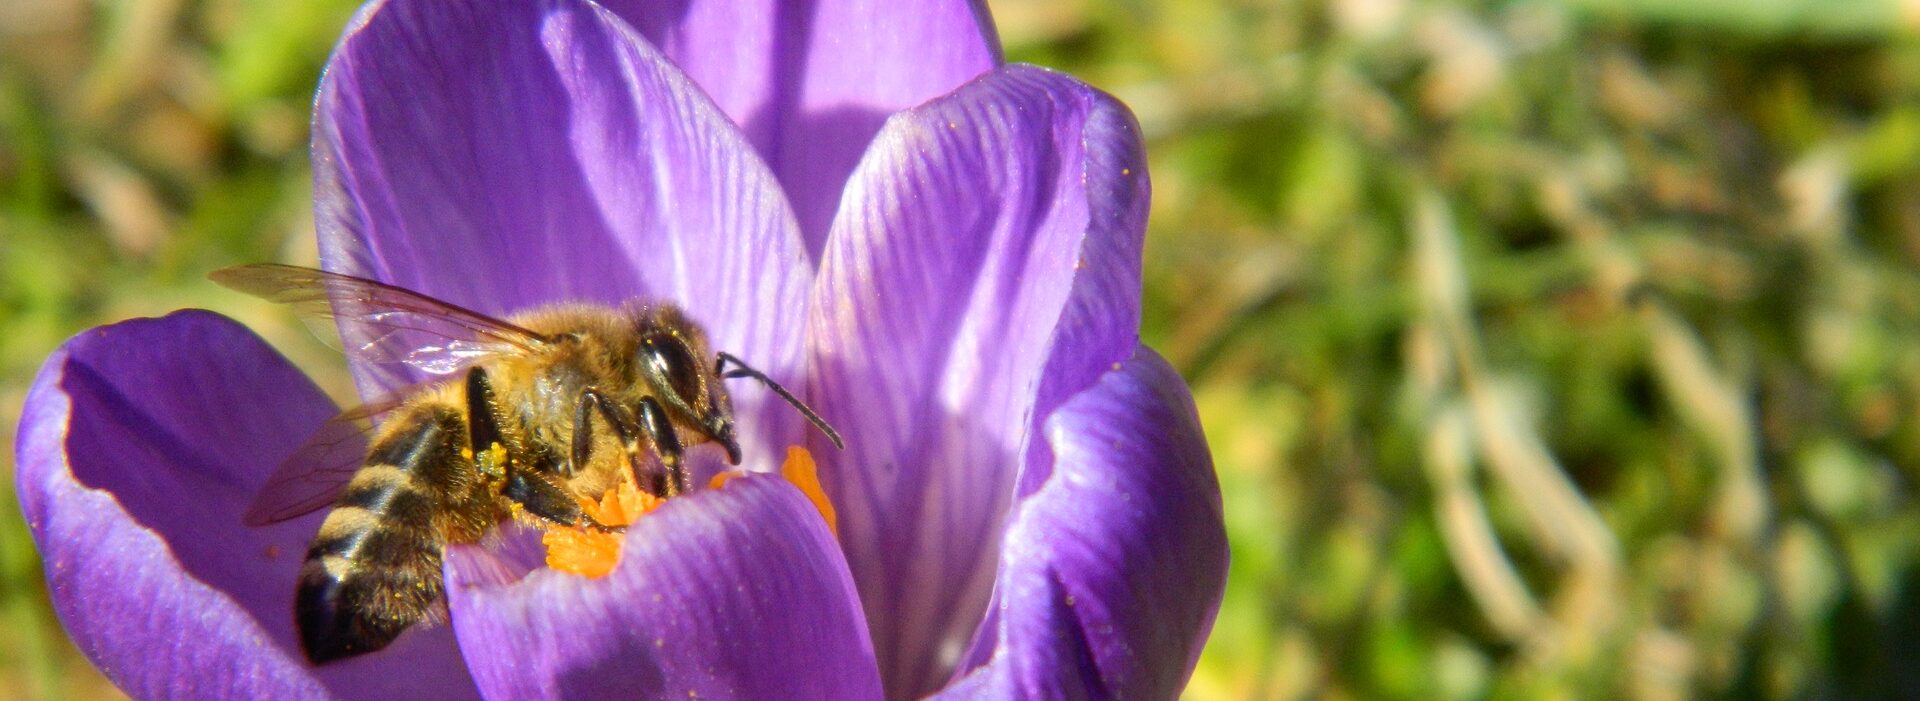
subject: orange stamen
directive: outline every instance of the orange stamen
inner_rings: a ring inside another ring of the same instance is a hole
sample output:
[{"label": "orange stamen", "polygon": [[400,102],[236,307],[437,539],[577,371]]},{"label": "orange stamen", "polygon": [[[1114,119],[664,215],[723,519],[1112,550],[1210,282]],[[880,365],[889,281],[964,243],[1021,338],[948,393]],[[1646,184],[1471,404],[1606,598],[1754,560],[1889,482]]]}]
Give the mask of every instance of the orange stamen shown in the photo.
[{"label": "orange stamen", "polygon": [[[831,531],[837,536],[837,518],[835,510],[818,480],[817,467],[809,451],[799,446],[790,446],[781,471],[782,476],[801,490],[814,505]],[[709,489],[717,489],[734,479],[748,474],[735,469],[716,474],[710,481]]]},{"label": "orange stamen", "polygon": [[782,475],[797,487],[813,502],[831,532],[837,536],[837,515],[818,478],[817,466],[809,451],[799,446],[791,446],[782,467]]}]

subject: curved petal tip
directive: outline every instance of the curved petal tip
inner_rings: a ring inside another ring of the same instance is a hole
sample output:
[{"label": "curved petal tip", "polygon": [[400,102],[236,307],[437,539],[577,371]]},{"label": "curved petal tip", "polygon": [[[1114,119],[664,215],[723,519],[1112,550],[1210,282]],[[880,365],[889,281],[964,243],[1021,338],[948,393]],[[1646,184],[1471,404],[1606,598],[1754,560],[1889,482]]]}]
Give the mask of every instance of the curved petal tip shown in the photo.
[{"label": "curved petal tip", "polygon": [[54,608],[77,646],[113,681],[136,698],[404,698],[424,693],[453,698],[477,697],[460,657],[444,631],[412,635],[387,653],[342,665],[313,668],[302,659],[293,631],[293,596],[297,571],[318,515],[255,530],[241,525],[241,514],[274,465],[333,413],[333,405],[315,386],[242,326],[211,312],[183,311],[158,319],[139,319],[90,330],[72,339],[47,361],[28,396],[16,445],[19,498],[42,556]]},{"label": "curved petal tip", "polygon": [[976,649],[985,663],[967,672],[937,698],[1176,698],[1191,673],[1217,612],[1224,589],[1229,557],[1218,480],[1186,385],[1166,362],[1145,347],[1086,391],[1074,396],[1047,420],[1047,439],[1055,456],[1053,473],[1015,507],[1001,550],[1001,568],[995,584],[994,624],[982,630]]}]

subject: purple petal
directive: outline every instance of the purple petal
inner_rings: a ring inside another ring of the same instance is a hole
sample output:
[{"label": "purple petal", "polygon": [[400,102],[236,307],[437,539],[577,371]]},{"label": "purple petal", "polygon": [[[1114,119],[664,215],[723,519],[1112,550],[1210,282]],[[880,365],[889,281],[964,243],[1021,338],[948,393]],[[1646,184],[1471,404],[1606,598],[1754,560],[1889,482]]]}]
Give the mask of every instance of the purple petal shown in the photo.
[{"label": "purple petal", "polygon": [[[315,118],[316,207],[323,261],[327,269],[372,277],[496,315],[567,300],[617,303],[640,295],[679,303],[711,333],[715,347],[738,355],[777,378],[798,378],[811,263],[778,183],[724,114],[623,20],[584,0],[472,3],[431,0],[386,0],[364,8],[337,48],[320,91]],[[798,427],[789,410],[767,411],[770,394],[743,385],[735,399],[749,452],[776,456]],[[362,369],[362,390],[371,393],[420,379]]]},{"label": "purple petal", "polygon": [[937,697],[943,699],[1139,698],[1172,700],[1184,686],[1212,624],[1224,589],[1228,558],[1220,492],[1198,418],[1183,380],[1157,355],[1142,346],[1137,355],[1061,406],[1046,422],[1046,436],[1055,458],[1051,475],[1015,507],[1001,549],[1001,569],[996,582],[994,628],[982,632],[991,658]]},{"label": "purple petal", "polygon": [[333,404],[315,386],[242,326],[210,312],[191,311],[97,328],[74,338],[47,361],[27,399],[17,444],[18,486],[24,511],[42,555],[53,603],[71,638],[108,677],[135,698],[251,699],[348,698],[478,698],[447,629],[411,631],[386,651],[316,669],[304,662],[293,629],[293,596],[298,568],[320,514],[258,530],[241,526],[241,513],[274,467],[334,412]]},{"label": "purple petal", "polygon": [[738,478],[719,490],[701,491],[669,502],[628,529],[621,564],[607,577],[595,580],[538,568],[515,582],[489,553],[475,547],[451,551],[447,579],[453,625],[487,698],[821,699],[854,701],[880,698],[879,679],[858,601],[839,549],[815,508],[795,489],[776,476]]},{"label": "purple petal", "polygon": [[656,2],[649,0],[611,0],[602,3],[634,24],[697,82],[742,129],[779,177],[801,221],[811,251],[819,253],[848,175],[887,116],[944,94],[1000,64],[999,44],[984,4],[962,0],[909,1],[859,0]]},{"label": "purple petal", "polygon": [[1128,110],[1110,97],[1061,73],[1010,65],[944,98],[892,117],[853,176],[822,263],[810,332],[814,364],[810,398],[849,437],[847,451],[815,450],[842,517],[842,540],[864,601],[890,697],[907,697],[935,689],[953,670],[980,621],[992,585],[1001,526],[1020,472],[1036,485],[1048,475],[1048,453],[1034,439],[1051,409],[1132,353],[1137,343],[1140,265],[1148,186],[1137,128]]}]

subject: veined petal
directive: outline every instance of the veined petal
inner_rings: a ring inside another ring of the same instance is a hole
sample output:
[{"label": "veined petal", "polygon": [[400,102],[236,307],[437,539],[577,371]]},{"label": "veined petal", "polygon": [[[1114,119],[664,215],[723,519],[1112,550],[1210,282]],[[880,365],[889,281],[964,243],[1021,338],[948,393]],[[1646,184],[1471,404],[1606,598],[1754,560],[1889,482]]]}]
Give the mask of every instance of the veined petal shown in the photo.
[{"label": "veined petal", "polygon": [[1134,352],[1139,320],[1140,257],[1149,188],[1136,124],[1122,104],[1069,76],[1031,67],[1010,65],[945,97],[891,118],[853,175],[822,261],[809,333],[813,364],[809,398],[847,437],[847,451],[814,450],[842,520],[841,534],[868,616],[890,698],[906,698],[935,689],[953,671],[981,619],[992,584],[1001,527],[1021,472],[1036,484],[1047,476],[1049,453],[1034,441],[1040,422],[1064,399]]},{"label": "veined petal", "polygon": [[46,362],[27,399],[17,442],[18,485],[22,506],[42,555],[53,605],[72,639],[109,678],[137,699],[478,698],[447,629],[411,631],[385,651],[315,669],[303,659],[294,629],[293,598],[298,570],[321,513],[258,530],[242,526],[241,513],[275,466],[333,413],[333,405],[314,385],[242,326],[210,312],[186,311],[158,319],[140,319],[91,330],[68,342]]},{"label": "veined petal", "polygon": [[[626,22],[585,0],[471,3],[433,0],[385,0],[365,7],[338,46],[320,90],[315,115],[316,213],[325,268],[387,281],[487,313],[504,314],[560,301],[622,302],[635,297],[656,297],[678,303],[707,328],[716,348],[737,354],[775,377],[797,384],[812,265],[780,186],[740,133],[701,91]],[[774,464],[799,427],[790,410],[769,410],[770,393],[742,384],[734,399],[747,451]],[[372,394],[421,379],[360,366],[362,392]],[[392,342],[413,348],[428,345],[417,338],[396,337]]]},{"label": "veined petal", "polygon": [[1001,64],[997,38],[984,3],[961,0],[776,0],[665,2],[642,0],[608,0],[602,3],[635,25],[698,83],[743,130],[777,175],[797,213],[812,252],[820,252],[846,179],[886,116],[944,94]]},{"label": "veined petal", "polygon": [[1228,554],[1218,482],[1188,389],[1175,370],[1144,346],[1134,356],[1061,406],[1046,422],[1046,437],[1054,456],[1052,473],[1014,508],[1004,540],[994,602],[994,627],[981,633],[988,660],[935,698],[944,699],[1173,699],[1183,689],[1213,622],[1225,585]]},{"label": "veined petal", "polygon": [[879,700],[880,685],[861,610],[839,549],[814,506],[795,488],[775,476],[750,476],[729,481],[724,487],[671,500],[629,528],[620,565],[605,578],[589,579],[539,568],[517,579],[481,548],[456,548],[449,553],[447,579],[453,625],[484,694],[495,699],[570,698]]}]

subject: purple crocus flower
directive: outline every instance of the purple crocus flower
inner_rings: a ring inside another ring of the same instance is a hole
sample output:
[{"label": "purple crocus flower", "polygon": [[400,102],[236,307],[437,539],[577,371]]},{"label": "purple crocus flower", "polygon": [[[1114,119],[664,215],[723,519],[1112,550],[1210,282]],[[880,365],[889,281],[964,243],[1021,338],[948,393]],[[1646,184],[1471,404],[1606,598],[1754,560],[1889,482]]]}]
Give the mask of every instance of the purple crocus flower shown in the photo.
[{"label": "purple crocus flower", "polygon": [[[841,519],[836,538],[800,491],[775,476],[751,476],[672,500],[629,530],[620,566],[596,580],[534,567],[513,543],[453,548],[446,561],[448,625],[413,629],[384,651],[314,668],[303,661],[291,618],[295,575],[321,514],[251,530],[240,515],[273,467],[337,409],[312,383],[236,322],[199,310],[99,327],[72,339],[47,362],[28,397],[18,441],[18,487],[60,617],[81,649],[126,691],[140,698],[700,698],[704,699],[1173,698],[1187,679],[1220,599],[1227,557],[1217,484],[1185,384],[1137,339],[1141,251],[1148,187],[1138,128],[1123,105],[1070,77],[1033,67],[1001,65],[984,10],[958,3],[827,0],[791,3],[386,0],[359,13],[332,58],[316,104],[314,154],[322,264],[500,315],[559,300],[674,299],[707,328],[714,342],[796,388],[848,437],[836,452],[760,387],[733,387],[747,468],[772,472],[789,444],[809,444]],[[356,361],[356,379],[369,395],[422,379]],[[718,452],[705,445],[689,454],[697,470],[718,470]]]}]

